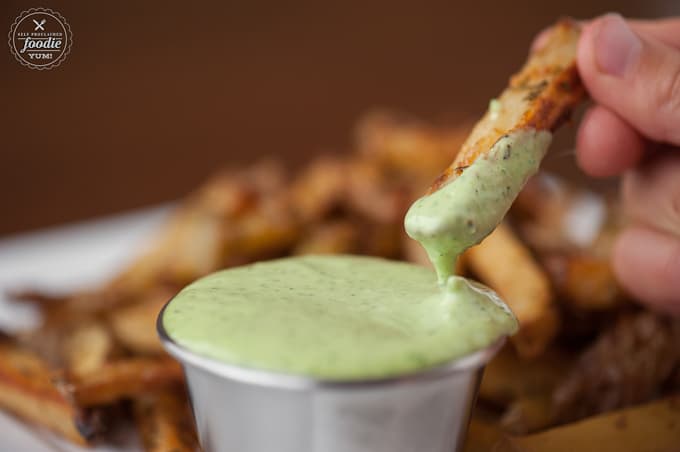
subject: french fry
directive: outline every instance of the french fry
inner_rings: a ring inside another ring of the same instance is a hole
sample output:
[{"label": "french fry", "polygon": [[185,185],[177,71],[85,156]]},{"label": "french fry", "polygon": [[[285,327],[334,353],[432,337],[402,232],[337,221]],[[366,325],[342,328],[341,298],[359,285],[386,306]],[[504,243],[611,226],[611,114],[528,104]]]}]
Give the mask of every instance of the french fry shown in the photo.
[{"label": "french fry", "polygon": [[394,182],[388,176],[381,168],[366,160],[355,159],[349,165],[346,184],[347,186],[345,202],[348,209],[362,218],[378,224],[395,225],[401,225],[405,214],[412,201],[412,197],[407,187]]},{"label": "french fry", "polygon": [[100,368],[96,373],[74,376],[70,376],[68,383],[63,389],[74,398],[80,406],[96,406],[114,403],[120,400],[133,398],[150,391],[179,384],[184,381],[181,366],[175,361],[169,358],[153,358],[133,357],[108,363]]},{"label": "french fry", "polygon": [[567,303],[574,309],[584,311],[601,311],[615,308],[623,299],[623,294],[616,280],[608,258],[581,254],[563,255],[556,254],[546,256],[542,259],[550,276],[554,286],[563,301]]},{"label": "french fry", "polygon": [[270,162],[262,162],[249,168],[238,171],[222,171],[188,197],[185,201],[175,212],[147,249],[125,270],[112,281],[109,286],[119,292],[138,294],[163,282],[169,280],[180,286],[220,267],[222,231],[223,226],[251,211],[261,199],[278,192],[282,189],[285,178],[282,168],[278,165]]},{"label": "french fry", "polygon": [[286,253],[296,242],[303,232],[302,226],[295,216],[285,197],[272,197],[262,201],[254,210],[243,216],[236,222],[223,228],[221,242],[219,246],[220,260],[219,268],[250,262],[254,260],[279,256]]},{"label": "french fry", "polygon": [[680,320],[648,312],[644,311],[623,316],[612,326],[601,332],[597,340],[584,349],[573,367],[558,384],[553,395],[553,407],[556,421],[569,422],[592,415],[652,400],[672,377],[674,369],[680,368]]},{"label": "french fry", "polygon": [[289,190],[292,205],[298,216],[307,224],[322,221],[341,205],[346,193],[346,183],[347,163],[339,158],[323,156],[310,163],[295,180]]},{"label": "french fry", "polygon": [[183,204],[173,215],[148,248],[125,270],[112,281],[109,285],[119,291],[135,294],[141,293],[152,288],[164,279],[169,280],[187,281],[216,267],[219,256],[219,235],[221,228],[221,222],[218,216],[204,214],[196,206]]},{"label": "french fry", "polygon": [[146,452],[195,452],[199,449],[191,412],[185,391],[175,388],[176,389],[159,392],[152,392],[136,397],[133,401],[133,412],[136,425]]},{"label": "french fry", "polygon": [[550,397],[558,383],[562,381],[566,372],[570,369],[573,362],[572,356],[554,348],[547,349],[540,357],[529,360],[521,359],[512,347],[505,346],[491,361],[486,367],[483,376],[479,391],[479,398],[498,407],[505,407],[517,400],[523,398]]},{"label": "french fry", "polygon": [[511,340],[521,355],[527,357],[537,356],[545,350],[557,333],[559,318],[554,302],[549,279],[546,273],[534,259],[529,251],[506,224],[500,224],[480,245],[470,248],[465,254],[465,260],[471,270],[486,284],[496,291],[508,304],[517,318],[521,329]]},{"label": "french fry", "polygon": [[507,437],[494,450],[498,452],[564,452],[568,451],[597,452],[646,451],[674,452],[680,450],[680,396],[676,395],[647,404],[609,413],[564,426],[526,436],[514,437]]},{"label": "french fry", "polygon": [[83,324],[70,331],[61,345],[63,358],[62,359],[68,372],[74,375],[84,375],[93,373],[99,370],[113,354],[115,349],[115,344],[112,335],[102,322],[91,321]]},{"label": "french fry", "polygon": [[452,160],[472,126],[464,121],[459,123],[454,127],[435,127],[414,119],[379,111],[375,111],[364,115],[359,121],[355,130],[355,137],[358,153],[379,164],[399,173],[409,175],[413,180],[433,178],[442,167]]},{"label": "french fry", "polygon": [[174,293],[162,288],[147,295],[135,304],[117,308],[108,315],[109,324],[117,341],[128,350],[140,354],[164,354],[164,350],[161,344],[155,327],[158,314],[162,308],[170,299]]},{"label": "french fry", "polygon": [[321,224],[305,236],[295,247],[293,251],[293,255],[312,254],[350,254],[357,251],[358,246],[359,230],[352,223],[345,221],[336,221],[328,223]]},{"label": "french fry", "polygon": [[553,131],[569,117],[571,110],[583,100],[585,92],[580,80],[576,66],[576,49],[581,29],[576,22],[569,20],[562,20],[553,27],[544,46],[531,54],[523,68],[511,78],[509,85],[498,99],[500,111],[488,111],[485,115],[475,126],[458,153],[453,163],[438,177],[430,189],[431,193],[458,176],[479,157],[485,155],[502,136],[513,131],[526,129],[545,130]]},{"label": "french fry", "polygon": [[73,404],[72,400],[63,394],[53,382],[53,375],[47,363],[34,354],[10,344],[0,344],[0,407],[32,423],[46,428],[80,445],[86,445],[99,431],[100,427],[95,416],[82,410]]}]

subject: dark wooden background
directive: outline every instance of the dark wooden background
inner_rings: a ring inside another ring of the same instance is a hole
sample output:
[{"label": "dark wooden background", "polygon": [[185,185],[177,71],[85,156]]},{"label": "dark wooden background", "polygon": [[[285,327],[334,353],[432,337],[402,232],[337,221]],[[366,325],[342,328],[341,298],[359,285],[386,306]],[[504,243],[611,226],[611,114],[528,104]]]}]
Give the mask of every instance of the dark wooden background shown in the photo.
[{"label": "dark wooden background", "polygon": [[362,112],[375,107],[390,107],[428,119],[466,114],[478,115],[523,60],[533,34],[562,15],[584,18],[612,10],[639,17],[656,17],[680,13],[678,0],[468,1],[369,1],[239,2],[53,1],[0,1],[0,35],[5,36],[13,19],[23,10],[40,5],[60,11],[70,23],[75,38],[71,54],[59,68],[49,71],[29,71],[13,59],[5,43],[0,55],[0,235],[152,204],[181,196],[221,165],[248,161],[273,153],[295,165],[319,150],[342,150],[349,143],[352,124]]}]

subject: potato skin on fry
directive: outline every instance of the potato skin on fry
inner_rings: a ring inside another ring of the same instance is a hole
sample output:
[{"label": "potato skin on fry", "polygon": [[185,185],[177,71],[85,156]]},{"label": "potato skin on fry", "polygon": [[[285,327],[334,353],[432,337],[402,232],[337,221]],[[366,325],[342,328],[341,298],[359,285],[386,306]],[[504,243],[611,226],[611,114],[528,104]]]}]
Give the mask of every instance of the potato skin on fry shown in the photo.
[{"label": "potato skin on fry", "polygon": [[560,422],[569,422],[600,413],[652,400],[672,377],[673,372],[680,368],[680,319],[667,317],[649,312],[641,312],[624,315],[613,325],[601,333],[597,339],[585,349],[573,367],[558,384],[553,395],[553,408],[556,420]]},{"label": "potato skin on fry", "polygon": [[63,389],[74,398],[80,406],[94,406],[110,404],[125,399],[130,399],[150,391],[179,384],[184,381],[181,366],[171,358],[152,358],[134,357],[108,363],[100,368],[97,373],[72,377]]},{"label": "potato skin on fry", "polygon": [[133,400],[133,411],[135,422],[140,434],[146,452],[195,452],[199,449],[191,410],[188,403],[186,391],[180,387],[158,392],[153,392],[139,396]]},{"label": "potato skin on fry", "polygon": [[430,189],[430,193],[453,180],[478,158],[486,154],[501,137],[515,130],[529,129],[555,131],[569,116],[571,111],[585,96],[585,91],[581,83],[576,66],[576,49],[580,32],[579,24],[571,20],[565,19],[554,26],[544,47],[532,54],[523,68],[511,78],[509,86],[498,98],[501,111],[496,113],[490,109],[476,125],[467,139],[463,144],[454,161],[435,181]]},{"label": "potato skin on fry", "polygon": [[13,413],[30,422],[47,428],[77,444],[86,445],[99,431],[99,424],[85,412],[75,405],[70,398],[62,393],[54,383],[54,377],[47,363],[31,352],[22,349],[14,345],[5,343],[0,345],[0,407]]}]

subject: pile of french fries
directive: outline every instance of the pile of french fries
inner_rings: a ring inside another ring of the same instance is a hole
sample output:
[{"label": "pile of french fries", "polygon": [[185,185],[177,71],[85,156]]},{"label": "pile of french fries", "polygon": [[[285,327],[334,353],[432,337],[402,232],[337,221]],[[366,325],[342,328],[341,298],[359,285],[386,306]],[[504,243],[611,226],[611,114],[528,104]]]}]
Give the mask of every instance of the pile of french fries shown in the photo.
[{"label": "pile of french fries", "polygon": [[[124,271],[105,286],[59,298],[26,292],[17,297],[40,307],[45,320],[40,328],[4,338],[0,344],[0,407],[27,421],[83,445],[106,441],[107,435],[118,422],[133,422],[147,451],[194,451],[198,448],[181,369],[161,348],[155,329],[156,316],[164,303],[186,283],[216,270],[264,259],[298,254],[341,253],[365,254],[429,265],[423,250],[403,233],[403,217],[411,202],[424,193],[438,172],[451,162],[470,129],[470,123],[437,126],[377,111],[364,117],[358,124],[351,152],[318,157],[291,177],[275,160],[221,172],[186,198],[154,240]],[[680,399],[672,395],[680,386],[680,320],[649,312],[635,303],[618,287],[607,261],[611,242],[622,222],[615,202],[544,173],[531,179],[507,218],[484,242],[461,257],[457,269],[491,286],[506,300],[518,318],[521,330],[487,368],[465,450],[556,451],[595,441],[600,450],[634,451],[646,437],[654,447],[644,450],[670,450],[680,444]]]}]

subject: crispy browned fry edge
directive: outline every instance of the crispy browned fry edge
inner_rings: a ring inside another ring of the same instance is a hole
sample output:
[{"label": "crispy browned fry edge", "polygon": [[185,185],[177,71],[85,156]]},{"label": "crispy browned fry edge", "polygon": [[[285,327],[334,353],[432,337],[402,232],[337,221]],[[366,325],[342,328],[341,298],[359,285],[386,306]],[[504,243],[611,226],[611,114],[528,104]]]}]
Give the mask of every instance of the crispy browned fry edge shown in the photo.
[{"label": "crispy browned fry edge", "polygon": [[661,451],[674,452],[680,450],[680,394],[648,404],[609,413],[542,432],[522,437],[508,437],[494,448],[494,452],[553,452],[592,451],[605,452],[636,451]]},{"label": "crispy browned fry edge", "polygon": [[67,393],[71,394],[80,406],[95,406],[113,403],[123,399],[133,398],[149,391],[181,383],[183,379],[181,366],[175,361],[169,358],[143,358],[136,357],[108,363],[100,368],[96,373],[71,377],[63,389]]},{"label": "crispy browned fry edge", "polygon": [[182,387],[169,389],[165,391],[146,394],[133,400],[133,410],[135,422],[140,434],[146,452],[194,452],[198,450],[198,444],[193,420],[186,393]]},{"label": "crispy browned fry edge", "polygon": [[61,435],[78,444],[85,445],[98,431],[98,422],[73,404],[68,396],[64,395],[53,382],[53,376],[47,364],[34,354],[10,344],[0,344],[0,407],[34,424],[45,427]]},{"label": "crispy browned fry edge", "polygon": [[496,119],[490,111],[477,123],[469,137],[464,143],[454,162],[439,176],[431,187],[430,192],[435,191],[459,175],[480,156],[488,152],[498,139],[510,132],[523,129],[554,130],[568,118],[573,108],[584,98],[585,92],[580,81],[575,62],[576,48],[580,31],[577,23],[568,19],[563,19],[555,25],[544,47],[533,53],[521,71],[512,77],[508,86],[498,99],[503,109]]}]

